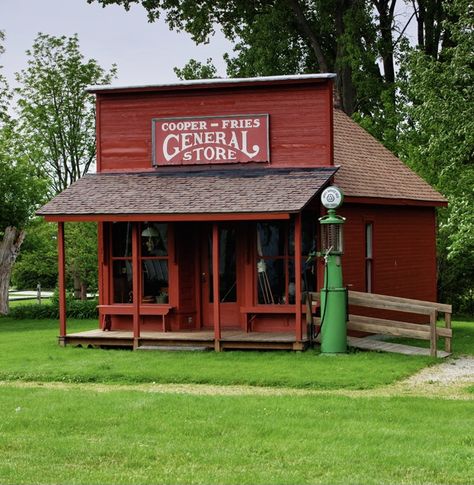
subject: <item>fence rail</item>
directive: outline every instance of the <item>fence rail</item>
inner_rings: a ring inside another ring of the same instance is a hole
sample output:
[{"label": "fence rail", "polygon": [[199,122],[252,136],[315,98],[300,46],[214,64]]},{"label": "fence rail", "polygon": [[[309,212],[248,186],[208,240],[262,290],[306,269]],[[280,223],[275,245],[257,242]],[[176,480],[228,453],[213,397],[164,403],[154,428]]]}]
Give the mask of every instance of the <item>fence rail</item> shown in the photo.
[{"label": "fence rail", "polygon": [[[368,293],[353,291],[348,291],[348,300],[349,306],[354,306],[393,311],[412,314],[425,315],[429,317],[429,324],[419,324],[403,321],[403,317],[396,319],[385,319],[352,314],[348,315],[347,329],[370,333],[427,340],[430,342],[430,356],[437,357],[437,338],[445,338],[445,352],[452,353],[452,331],[451,324],[452,306],[447,304]],[[316,325],[320,325],[320,319],[313,317],[313,302],[320,301],[320,293],[308,292],[307,297],[307,310],[306,314],[307,322]],[[437,327],[438,313],[444,313],[444,327]]]}]

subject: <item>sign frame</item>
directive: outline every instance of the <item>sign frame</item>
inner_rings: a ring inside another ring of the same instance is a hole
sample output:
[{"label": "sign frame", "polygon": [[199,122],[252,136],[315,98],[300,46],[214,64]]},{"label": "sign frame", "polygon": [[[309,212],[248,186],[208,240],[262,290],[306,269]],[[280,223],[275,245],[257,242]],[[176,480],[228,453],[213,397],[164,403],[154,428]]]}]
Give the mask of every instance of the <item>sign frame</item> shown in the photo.
[{"label": "sign frame", "polygon": [[[236,114],[218,115],[200,116],[168,117],[155,117],[151,119],[152,129],[152,167],[156,168],[174,166],[183,166],[218,165],[245,163],[271,163],[270,152],[270,118],[269,113],[249,113],[245,114]],[[264,117],[266,122],[266,152],[265,154],[266,160],[258,160],[245,162],[217,161],[210,161],[206,163],[171,164],[165,164],[161,163],[157,160],[156,131],[156,122],[177,121],[184,121],[221,119],[230,118],[228,119],[248,118],[250,117]]]}]

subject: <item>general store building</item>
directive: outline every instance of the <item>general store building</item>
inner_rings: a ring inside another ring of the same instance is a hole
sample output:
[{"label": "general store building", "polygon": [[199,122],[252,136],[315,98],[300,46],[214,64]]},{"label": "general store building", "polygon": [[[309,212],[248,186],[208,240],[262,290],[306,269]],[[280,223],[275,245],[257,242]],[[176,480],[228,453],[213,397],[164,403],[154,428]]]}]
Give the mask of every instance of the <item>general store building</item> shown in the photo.
[{"label": "general store building", "polygon": [[318,245],[318,218],[325,213],[318,199],[323,188],[334,183],[344,190],[345,202],[339,213],[345,217],[344,282],[355,290],[436,301],[436,206],[446,205],[445,199],[340,110],[333,108],[333,74],[321,74],[264,78],[194,81],[151,86],[90,88],[97,98],[97,173],[85,176],[43,207],[38,213],[58,225],[61,288],[64,293],[64,222],[93,221],[99,225],[99,327],[86,335],[68,334],[63,300],[60,327],[60,342],[139,346],[162,343],[223,348],[275,348],[304,349],[307,341],[303,301],[305,292],[322,287],[322,265],[318,260],[306,262]]}]

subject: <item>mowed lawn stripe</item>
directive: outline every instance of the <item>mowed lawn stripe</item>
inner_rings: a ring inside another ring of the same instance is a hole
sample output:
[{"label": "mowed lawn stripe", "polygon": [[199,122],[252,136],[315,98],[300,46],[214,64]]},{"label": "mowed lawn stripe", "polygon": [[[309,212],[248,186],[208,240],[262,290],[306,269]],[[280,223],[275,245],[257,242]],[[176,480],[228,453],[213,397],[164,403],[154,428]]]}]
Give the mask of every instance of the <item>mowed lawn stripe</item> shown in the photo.
[{"label": "mowed lawn stripe", "polygon": [[471,402],[399,397],[352,398],[339,396],[198,396],[119,391],[105,393],[31,388],[25,389],[3,387],[0,394],[0,483],[69,483],[74,484],[107,483],[131,484],[164,483],[280,484],[285,483],[447,483],[474,483],[474,415]]}]

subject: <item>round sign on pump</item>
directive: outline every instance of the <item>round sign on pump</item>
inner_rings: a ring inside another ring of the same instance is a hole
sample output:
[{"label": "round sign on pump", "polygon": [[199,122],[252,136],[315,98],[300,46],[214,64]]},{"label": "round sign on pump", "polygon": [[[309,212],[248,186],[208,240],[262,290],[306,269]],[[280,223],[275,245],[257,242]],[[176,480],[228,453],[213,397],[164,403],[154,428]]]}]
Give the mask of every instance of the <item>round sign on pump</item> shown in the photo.
[{"label": "round sign on pump", "polygon": [[328,209],[335,209],[339,207],[342,203],[344,198],[341,189],[335,186],[330,186],[323,191],[321,195],[321,201],[324,207]]}]

